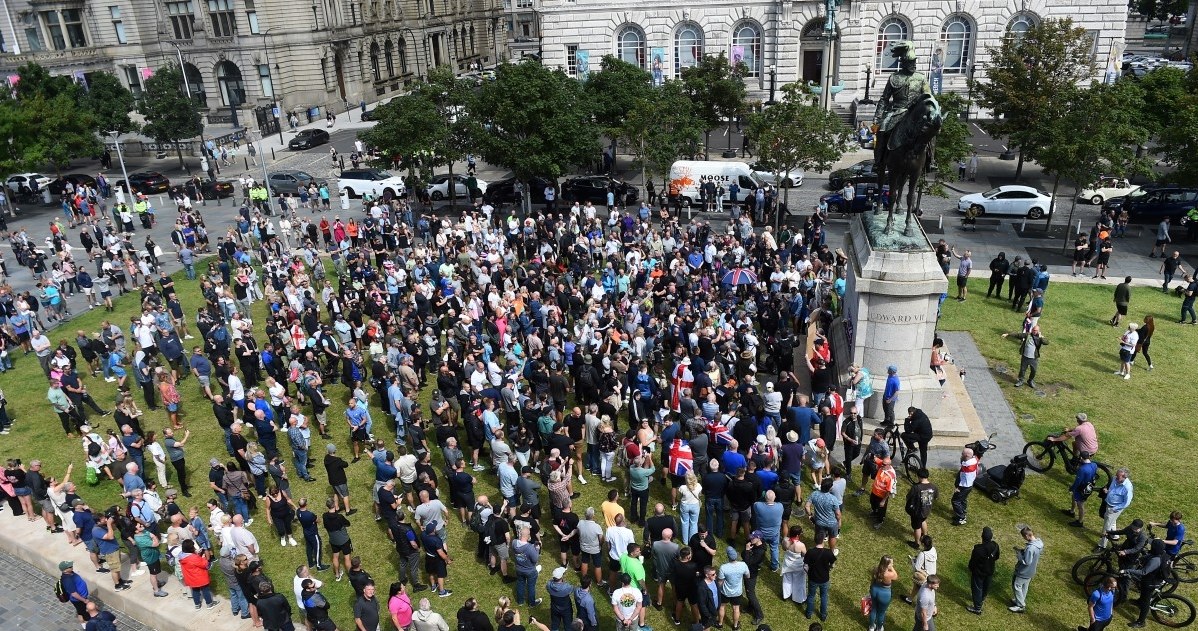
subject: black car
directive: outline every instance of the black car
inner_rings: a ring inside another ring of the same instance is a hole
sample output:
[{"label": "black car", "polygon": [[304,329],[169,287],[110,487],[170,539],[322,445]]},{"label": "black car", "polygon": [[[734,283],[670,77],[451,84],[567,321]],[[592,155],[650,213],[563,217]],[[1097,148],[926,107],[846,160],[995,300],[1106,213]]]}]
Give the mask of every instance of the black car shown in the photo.
[{"label": "black car", "polygon": [[[232,181],[220,181],[208,179],[201,179],[199,185],[199,191],[205,199],[229,198],[235,194],[237,187]],[[197,197],[196,192],[196,185],[194,180],[189,180],[184,186],[184,190],[188,196],[194,199]]]},{"label": "black car", "polygon": [[125,181],[121,180],[116,183],[118,187],[130,189],[134,192],[148,194],[167,193],[171,187],[170,181],[164,176],[157,172],[138,172],[129,175],[129,186],[125,187]]},{"label": "black car", "polygon": [[[483,196],[484,202],[497,206],[501,204],[514,204],[517,200],[515,190],[516,178],[512,177],[490,184]],[[531,202],[535,204],[545,204],[544,188],[551,183],[556,187],[556,183],[548,178],[534,177],[525,185],[531,188]]]},{"label": "black car", "polygon": [[874,160],[868,159],[851,166],[833,171],[829,176],[829,188],[834,190],[843,188],[847,181],[859,181],[866,178],[874,178],[876,181],[877,175],[874,169]]},{"label": "black car", "polygon": [[580,176],[567,179],[561,186],[561,199],[568,202],[577,201],[581,203],[590,202],[600,205],[606,205],[608,188],[614,188],[615,198],[618,204],[626,206],[634,206],[638,204],[639,193],[636,187],[619,180],[611,179],[605,176]]},{"label": "black car", "polygon": [[294,150],[308,149],[319,145],[328,143],[330,140],[329,132],[321,129],[307,129],[299,132],[288,144],[289,149]]},{"label": "black car", "polygon": [[377,117],[378,108],[374,108],[361,113],[361,121],[365,122],[377,120],[376,115]]},{"label": "black car", "polygon": [[1134,190],[1127,195],[1109,199],[1103,204],[1103,208],[1117,213],[1123,210],[1127,210],[1130,221],[1156,223],[1167,217],[1178,223],[1188,210],[1198,205],[1198,188],[1184,187],[1173,185],[1142,187]]},{"label": "black car", "polygon": [[76,174],[69,174],[60,177],[49,184],[48,188],[51,194],[55,196],[61,195],[65,188],[66,183],[69,182],[77,189],[79,186],[96,187],[96,179],[88,174]]}]

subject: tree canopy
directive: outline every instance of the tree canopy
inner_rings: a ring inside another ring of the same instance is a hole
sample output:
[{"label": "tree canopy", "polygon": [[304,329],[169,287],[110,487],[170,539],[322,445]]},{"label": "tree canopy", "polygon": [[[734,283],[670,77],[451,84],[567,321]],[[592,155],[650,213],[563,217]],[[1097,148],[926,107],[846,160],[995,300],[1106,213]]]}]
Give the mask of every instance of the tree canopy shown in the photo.
[{"label": "tree canopy", "polygon": [[50,165],[59,174],[75,157],[96,155],[101,152],[102,146],[96,134],[96,113],[87,106],[83,89],[69,77],[52,75],[43,67],[33,63],[22,66],[17,72],[19,79],[15,91],[15,97],[6,93],[0,100],[0,130],[9,140],[0,164],[12,169],[40,169]]},{"label": "tree canopy", "polygon": [[[770,165],[788,178],[795,170],[828,171],[853,144],[853,132],[837,115],[818,106],[804,85],[790,84],[782,88],[783,97],[780,101],[750,116],[748,134],[755,143],[760,161]],[[785,188],[784,193],[788,201],[789,188]]]},{"label": "tree canopy", "polygon": [[746,101],[746,87],[743,80],[745,65],[733,66],[725,53],[702,56],[696,65],[682,70],[682,80],[686,93],[695,105],[695,110],[705,126],[705,136],[704,149],[707,150],[707,137],[711,131],[726,121],[743,113]]},{"label": "tree canopy", "polygon": [[[159,70],[145,82],[145,91],[142,97],[139,108],[146,120],[143,132],[157,141],[176,143],[202,134],[203,123],[195,102],[187,97],[183,90],[183,74],[178,66],[168,66]],[[181,148],[177,146],[180,168],[184,168]]]},{"label": "tree canopy", "polygon": [[109,132],[130,133],[138,130],[139,126],[132,121],[129,115],[136,110],[136,100],[133,94],[112,74],[100,72],[91,75],[87,91],[82,99],[84,107],[94,114],[97,131],[102,134]]},{"label": "tree canopy", "polygon": [[681,82],[670,79],[658,88],[649,90],[636,101],[625,117],[617,135],[626,142],[642,172],[642,181],[647,183],[655,176],[667,176],[674,161],[685,155],[692,155],[698,152],[705,128]]},{"label": "tree canopy", "polygon": [[603,57],[600,71],[589,74],[584,86],[585,92],[592,103],[595,119],[602,128],[603,133],[612,139],[619,136],[626,117],[650,92],[650,74],[642,68],[610,55]]}]

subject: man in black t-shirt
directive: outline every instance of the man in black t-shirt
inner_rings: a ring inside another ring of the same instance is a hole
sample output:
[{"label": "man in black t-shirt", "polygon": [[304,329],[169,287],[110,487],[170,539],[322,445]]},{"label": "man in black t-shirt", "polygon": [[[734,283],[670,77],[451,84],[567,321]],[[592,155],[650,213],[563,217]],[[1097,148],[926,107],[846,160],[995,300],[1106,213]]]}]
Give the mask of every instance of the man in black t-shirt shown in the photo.
[{"label": "man in black t-shirt", "polygon": [[353,515],[357,511],[350,508],[348,483],[346,473],[349,463],[336,455],[336,446],[330,443],[326,448],[327,452],[324,461],[328,481],[333,490],[333,496],[331,501],[337,510],[341,510],[342,501],[347,515]]},{"label": "man in black t-shirt", "polygon": [[369,580],[363,587],[362,592],[357,599],[353,608],[354,616],[354,621],[358,628],[373,631],[378,629],[380,619],[378,601],[375,595],[375,586],[373,580]]},{"label": "man in black t-shirt", "polygon": [[343,573],[340,566],[341,559],[344,555],[344,567],[348,570],[350,566],[350,555],[353,551],[352,544],[349,533],[350,521],[338,510],[335,499],[330,499],[325,502],[328,510],[323,516],[323,524],[329,536],[329,540],[332,553],[332,565],[336,574],[336,579],[341,580]]},{"label": "man in black t-shirt", "polygon": [[704,524],[699,524],[697,532],[692,536],[688,544],[693,556],[693,560],[697,568],[701,568],[712,565],[712,562],[716,553],[715,547],[716,545],[715,537],[709,532]]},{"label": "man in black t-shirt", "polygon": [[[562,566],[578,566],[581,552],[580,539],[578,531],[579,516],[572,512],[572,499],[567,501],[554,520],[553,527],[559,536],[560,560]],[[573,559],[572,563],[567,563],[568,557]]]},{"label": "man in black t-shirt", "polygon": [[816,546],[809,550],[805,558],[808,568],[809,591],[805,615],[810,618],[813,612],[817,594],[821,601],[819,616],[821,621],[826,621],[831,570],[836,560],[834,552],[826,547],[826,539],[824,533],[820,532],[816,534]]},{"label": "man in black t-shirt", "polygon": [[695,563],[693,553],[690,547],[683,547],[671,562],[670,580],[675,594],[675,605],[671,620],[676,625],[681,624],[681,614],[684,606],[688,606],[696,622],[701,621],[698,605],[699,566]]}]

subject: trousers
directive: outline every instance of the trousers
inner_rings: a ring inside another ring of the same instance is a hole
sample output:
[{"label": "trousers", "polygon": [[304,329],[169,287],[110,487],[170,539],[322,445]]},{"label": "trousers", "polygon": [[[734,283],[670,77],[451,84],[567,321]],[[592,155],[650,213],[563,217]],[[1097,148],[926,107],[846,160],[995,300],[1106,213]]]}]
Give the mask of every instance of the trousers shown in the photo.
[{"label": "trousers", "polygon": [[1014,577],[1012,586],[1014,606],[1021,608],[1026,608],[1026,599],[1031,578]]}]

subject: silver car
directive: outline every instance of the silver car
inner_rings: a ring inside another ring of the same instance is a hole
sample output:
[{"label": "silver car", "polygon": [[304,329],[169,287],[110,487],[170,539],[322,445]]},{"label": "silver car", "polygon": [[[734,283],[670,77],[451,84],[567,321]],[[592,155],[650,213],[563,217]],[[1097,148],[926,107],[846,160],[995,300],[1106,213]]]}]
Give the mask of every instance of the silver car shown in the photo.
[{"label": "silver car", "polygon": [[327,184],[327,182],[301,170],[277,170],[269,173],[269,183],[271,191],[276,195],[284,193],[298,194],[301,186],[307,188],[313,181],[318,188]]}]

